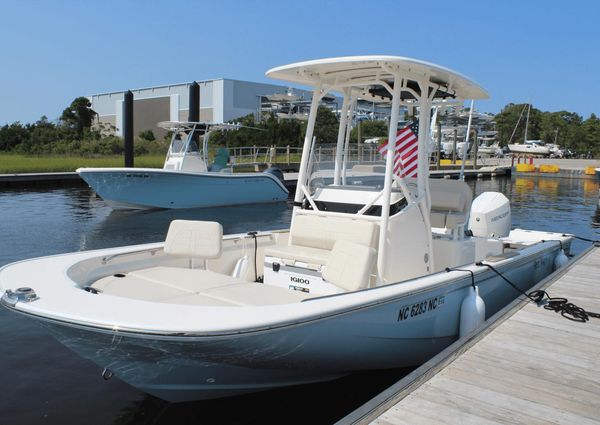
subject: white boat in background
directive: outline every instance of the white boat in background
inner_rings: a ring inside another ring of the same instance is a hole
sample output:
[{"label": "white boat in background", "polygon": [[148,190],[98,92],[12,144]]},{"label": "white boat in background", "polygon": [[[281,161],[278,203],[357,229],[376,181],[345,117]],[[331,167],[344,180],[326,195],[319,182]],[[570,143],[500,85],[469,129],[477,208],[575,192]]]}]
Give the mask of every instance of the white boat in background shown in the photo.
[{"label": "white boat in background", "polygon": [[[476,327],[520,294],[486,265],[490,265],[524,291],[551,273],[562,247],[568,251],[572,237],[557,233],[511,229],[510,204],[501,193],[485,192],[472,201],[472,190],[461,180],[429,180],[429,112],[435,104],[488,97],[486,92],[467,77],[438,65],[407,58],[390,56],[363,56],[315,60],[278,67],[267,72],[268,77],[314,87],[290,229],[223,236],[220,223],[178,220],[171,223],[165,242],[51,256],[14,263],[0,269],[1,305],[38,321],[60,342],[103,368],[105,378],[113,375],[150,394],[171,401],[208,399],[331,379],[358,371],[414,366],[422,363]],[[358,99],[392,104],[388,140],[395,140],[401,104],[420,107],[417,149],[417,177],[403,177],[394,173],[395,147],[387,150],[385,163],[347,164],[351,125],[347,112]],[[313,177],[323,172],[310,157],[315,151],[314,131],[319,100],[331,91],[343,95],[335,161],[331,164],[333,180],[328,184],[314,183]],[[373,170],[371,178],[345,179],[354,169],[366,175]]]},{"label": "white boat in background", "polygon": [[[146,168],[80,168],[76,170],[81,177],[108,205],[115,209],[184,208],[194,208],[283,201],[288,198],[288,191],[283,183],[283,174],[278,169],[268,169],[261,173],[234,173],[228,162],[228,154],[224,148],[218,151],[213,164],[209,165],[208,150],[211,131],[236,128],[240,127],[232,124],[217,124],[194,122],[160,122],[159,126],[172,132],[172,140],[162,169]],[[199,147],[199,139],[203,143]]]},{"label": "white boat in background", "polygon": [[488,155],[497,155],[499,151],[501,149],[497,143],[495,144],[487,145],[483,144],[478,146],[478,153]]},{"label": "white boat in background", "polygon": [[[508,144],[509,152],[517,154],[523,154],[537,156],[546,156],[550,154],[550,149],[544,145],[546,144],[541,140],[527,140],[528,125],[530,109],[531,109],[531,104],[527,104],[527,114],[525,126],[524,137],[524,142],[522,143]],[[522,112],[515,127],[515,131],[519,123],[522,115]]]},{"label": "white boat in background", "polygon": [[535,155],[546,156],[550,154],[550,150],[546,147],[544,142],[540,140],[528,140],[521,144],[509,144],[508,147],[510,152],[520,154],[528,154]]}]

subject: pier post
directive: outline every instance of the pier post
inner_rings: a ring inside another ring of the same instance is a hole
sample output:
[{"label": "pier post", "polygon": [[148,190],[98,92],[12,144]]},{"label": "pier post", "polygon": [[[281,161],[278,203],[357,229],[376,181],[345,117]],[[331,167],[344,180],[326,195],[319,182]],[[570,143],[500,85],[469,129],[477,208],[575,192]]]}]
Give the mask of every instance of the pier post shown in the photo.
[{"label": "pier post", "polygon": [[478,136],[477,129],[473,129],[473,140],[472,138],[474,144],[473,149],[473,170],[477,169],[478,148]]},{"label": "pier post", "polygon": [[454,128],[454,134],[453,132],[454,137],[453,142],[452,164],[454,165],[456,164],[457,150],[457,130],[458,129]]},{"label": "pier post", "polygon": [[442,130],[441,132],[442,126],[441,121],[438,120],[437,127],[438,140],[437,147],[437,168],[435,169],[439,170],[441,166],[441,162],[442,144]]},{"label": "pier post", "polygon": [[134,125],[133,108],[133,93],[129,90],[124,94],[123,111],[123,128],[124,150],[124,167],[134,167],[133,132]]},{"label": "pier post", "polygon": [[189,98],[188,117],[188,121],[193,122],[200,122],[200,115],[199,111],[200,105],[200,91],[199,84],[195,81],[190,84],[189,89]]}]

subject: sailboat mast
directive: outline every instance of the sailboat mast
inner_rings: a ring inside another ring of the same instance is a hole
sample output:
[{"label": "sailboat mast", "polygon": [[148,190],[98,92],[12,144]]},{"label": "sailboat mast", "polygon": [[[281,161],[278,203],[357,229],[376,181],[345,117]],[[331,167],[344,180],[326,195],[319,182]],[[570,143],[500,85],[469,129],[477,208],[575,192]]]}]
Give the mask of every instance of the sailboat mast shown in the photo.
[{"label": "sailboat mast", "polygon": [[524,145],[527,141],[528,123],[529,118],[530,108],[531,104],[528,103],[528,106],[526,120],[525,130],[524,137]]}]

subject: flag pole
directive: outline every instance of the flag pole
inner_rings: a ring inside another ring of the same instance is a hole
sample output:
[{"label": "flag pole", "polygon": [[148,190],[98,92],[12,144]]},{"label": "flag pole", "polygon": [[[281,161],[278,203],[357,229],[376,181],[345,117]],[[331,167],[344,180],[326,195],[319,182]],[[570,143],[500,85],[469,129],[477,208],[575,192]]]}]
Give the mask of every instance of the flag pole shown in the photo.
[{"label": "flag pole", "polygon": [[474,100],[471,100],[471,102],[468,123],[467,128],[467,132],[465,140],[465,143],[463,147],[463,156],[461,165],[461,169],[460,173],[459,180],[464,181],[464,172],[468,146],[470,135],[470,131],[471,125],[474,106]]}]

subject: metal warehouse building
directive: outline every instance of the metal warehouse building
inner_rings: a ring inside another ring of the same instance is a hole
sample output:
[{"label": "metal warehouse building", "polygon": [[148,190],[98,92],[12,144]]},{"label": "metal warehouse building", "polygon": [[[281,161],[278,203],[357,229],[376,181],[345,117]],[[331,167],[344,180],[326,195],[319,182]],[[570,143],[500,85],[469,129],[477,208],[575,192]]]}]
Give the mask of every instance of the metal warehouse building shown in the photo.
[{"label": "metal warehouse building", "polygon": [[[200,88],[200,120],[220,123],[235,119],[259,111],[262,97],[277,94],[289,94],[302,98],[310,99],[313,95],[310,91],[291,88],[287,86],[275,85],[228,79],[221,79],[198,81]],[[161,121],[184,121],[188,120],[189,100],[189,87],[191,83],[182,83],[131,90],[134,96],[134,134],[138,135],[140,131],[151,129],[157,136],[162,137],[165,131],[160,129],[155,125]],[[126,90],[92,95],[88,97],[92,104],[92,109],[98,114],[97,118],[98,122],[111,124],[116,127],[116,134],[122,137],[123,101]]]}]

